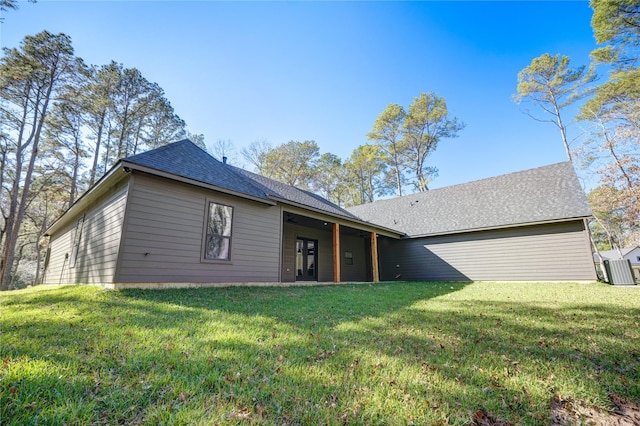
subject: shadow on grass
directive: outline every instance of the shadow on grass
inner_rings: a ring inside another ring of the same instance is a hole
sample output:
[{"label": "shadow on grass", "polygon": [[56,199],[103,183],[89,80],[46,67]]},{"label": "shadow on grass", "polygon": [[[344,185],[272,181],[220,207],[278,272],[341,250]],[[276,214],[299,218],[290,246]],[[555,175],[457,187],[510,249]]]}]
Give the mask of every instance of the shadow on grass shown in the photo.
[{"label": "shadow on grass", "polygon": [[561,309],[528,303],[451,298],[467,284],[433,283],[388,283],[372,285],[284,288],[244,288],[128,291],[99,293],[72,288],[12,301],[25,315],[1,320],[0,358],[5,360],[0,376],[0,419],[18,425],[27,417],[46,422],[91,423],[170,423],[243,422],[283,424],[462,423],[468,423],[476,410],[483,409],[515,424],[548,423],[549,401],[555,394],[602,404],[610,393],[640,400],[640,355],[637,330],[640,308],[619,308],[610,304],[563,304]]},{"label": "shadow on grass", "polygon": [[[213,288],[153,290],[121,290],[122,295],[133,300],[144,300],[167,306],[201,309],[253,316],[264,316],[303,327],[309,326],[321,318],[325,325],[334,325],[344,321],[352,321],[367,317],[377,317],[409,306],[418,301],[431,299],[463,289],[469,283],[425,283],[404,282],[400,283],[356,284],[305,287]],[[158,313],[163,314],[163,308]]]}]

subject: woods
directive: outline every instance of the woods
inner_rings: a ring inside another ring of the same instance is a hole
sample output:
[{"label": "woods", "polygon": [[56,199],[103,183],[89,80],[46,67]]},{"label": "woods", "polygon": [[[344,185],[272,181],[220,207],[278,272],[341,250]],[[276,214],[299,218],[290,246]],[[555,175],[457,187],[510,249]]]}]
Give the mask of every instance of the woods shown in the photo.
[{"label": "woods", "polygon": [[[592,0],[590,5],[594,12],[591,23],[599,47],[592,51],[592,65],[573,68],[569,67],[570,57],[546,54],[534,59],[518,76],[517,94],[513,97],[516,102],[533,104],[541,114],[525,112],[537,120],[551,122],[559,128],[568,159],[583,177],[596,181],[596,187],[588,188],[588,198],[594,214],[592,233],[599,249],[619,249],[626,246],[636,246],[640,241],[640,130],[640,72],[638,68],[640,37],[640,3],[636,0]],[[567,136],[566,108],[582,99],[582,103],[575,117],[582,129],[573,148]],[[600,82],[595,73],[599,66],[608,70]]]},{"label": "woods", "polygon": [[51,223],[120,158],[174,141],[187,135],[185,123],[174,111],[160,86],[145,79],[139,70],[113,62],[104,66],[88,65],[75,55],[70,37],[64,34],[54,34],[44,31],[34,36],[27,36],[18,48],[4,48],[4,56],[0,62],[0,122],[2,126],[0,136],[0,207],[2,214],[0,233],[2,252],[0,259],[0,289],[5,290],[37,282],[43,255],[42,236]]}]

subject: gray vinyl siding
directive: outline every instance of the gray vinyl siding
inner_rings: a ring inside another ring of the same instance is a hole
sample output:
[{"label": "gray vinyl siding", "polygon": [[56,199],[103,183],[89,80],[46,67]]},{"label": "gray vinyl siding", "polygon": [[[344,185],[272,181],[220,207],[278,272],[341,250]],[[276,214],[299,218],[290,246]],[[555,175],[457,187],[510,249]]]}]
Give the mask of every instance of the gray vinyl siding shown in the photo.
[{"label": "gray vinyl siding", "polygon": [[[125,283],[183,282],[187,283],[246,282],[279,282],[281,216],[279,207],[271,206],[169,180],[136,173],[131,186],[123,240],[116,282]],[[233,212],[230,261],[212,261],[202,260],[202,249],[207,205],[209,201],[234,207]]]},{"label": "gray vinyl siding", "polygon": [[596,280],[594,265],[591,259],[591,252],[583,221],[579,220],[570,222],[522,227],[443,236],[398,240],[381,238],[379,242],[379,250],[381,262],[381,279],[388,280],[468,281],[537,281]]},{"label": "gray vinyl siding", "polygon": [[[59,232],[51,236],[49,245],[50,251],[50,256],[44,279],[44,284],[65,284],[69,283],[96,284],[112,283],[114,278],[126,204],[127,192],[127,181],[125,180],[100,198],[90,209],[75,217]],[[76,225],[84,213],[84,221],[75,266],[70,267],[70,258],[72,251]]]}]

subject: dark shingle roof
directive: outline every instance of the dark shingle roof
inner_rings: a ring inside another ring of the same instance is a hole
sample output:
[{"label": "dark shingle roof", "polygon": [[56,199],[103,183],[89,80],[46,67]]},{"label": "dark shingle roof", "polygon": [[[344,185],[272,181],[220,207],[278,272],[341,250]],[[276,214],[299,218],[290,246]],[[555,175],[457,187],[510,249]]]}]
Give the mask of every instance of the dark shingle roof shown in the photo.
[{"label": "dark shingle roof", "polygon": [[267,199],[266,194],[250,182],[240,177],[230,169],[187,139],[186,139],[123,159],[128,163],[135,164],[207,184],[216,186],[244,194],[259,198]]},{"label": "dark shingle roof", "polygon": [[198,147],[190,141],[186,139],[126,158],[122,161],[132,164],[143,166],[189,179],[265,200],[289,202],[304,207],[308,207],[331,214],[357,220],[357,217],[347,211],[317,195],[271,179],[222,163]]},{"label": "dark shingle roof", "polygon": [[353,219],[358,219],[355,215],[318,195],[272,179],[232,166],[227,166],[232,168],[235,172],[249,179],[271,198],[275,197],[282,200],[324,211],[337,215],[347,217]]},{"label": "dark shingle roof", "polygon": [[399,230],[410,236],[434,235],[563,220],[591,216],[591,211],[571,163],[565,162],[552,165],[405,196],[352,207],[347,210],[364,220],[379,225]]}]

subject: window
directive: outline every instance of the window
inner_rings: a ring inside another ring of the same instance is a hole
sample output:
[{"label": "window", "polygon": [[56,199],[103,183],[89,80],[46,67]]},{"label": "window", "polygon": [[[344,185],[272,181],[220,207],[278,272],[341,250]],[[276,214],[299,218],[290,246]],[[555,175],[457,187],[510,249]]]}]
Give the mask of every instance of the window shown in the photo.
[{"label": "window", "polygon": [[349,251],[345,251],[345,264],[348,265],[353,265],[353,253]]},{"label": "window", "polygon": [[220,204],[213,202],[208,202],[207,220],[205,233],[204,256],[204,260],[230,260],[232,223],[233,207]]}]

